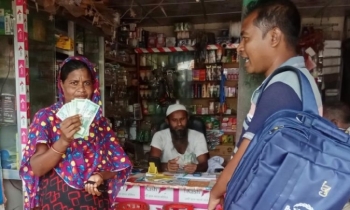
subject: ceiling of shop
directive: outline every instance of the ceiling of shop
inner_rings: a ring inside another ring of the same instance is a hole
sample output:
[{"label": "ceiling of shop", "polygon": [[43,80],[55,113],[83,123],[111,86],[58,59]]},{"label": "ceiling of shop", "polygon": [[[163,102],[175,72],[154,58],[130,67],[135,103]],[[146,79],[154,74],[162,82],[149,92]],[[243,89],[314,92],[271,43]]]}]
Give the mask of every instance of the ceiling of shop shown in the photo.
[{"label": "ceiling of shop", "polygon": [[[193,23],[218,22],[239,19],[241,14],[242,0],[204,0],[203,2],[194,0],[134,0],[134,6],[132,8],[136,14],[135,18],[130,17],[130,13],[126,13],[122,19],[126,21],[135,21],[139,22],[143,25],[170,25],[177,22],[187,21]],[[131,0],[120,0],[118,1],[110,1],[109,6],[121,11],[121,14],[124,14],[126,10],[130,9]]]},{"label": "ceiling of shop", "polygon": [[[180,22],[188,22],[193,24],[206,23],[212,23],[234,21],[239,21],[241,16],[242,6],[242,0],[33,0],[29,2],[29,9],[36,10],[35,2],[39,4],[41,10],[53,15],[56,15],[56,19],[63,18],[72,19],[80,24],[101,32],[101,33],[111,35],[114,29],[118,24],[116,13],[119,13],[121,17],[121,22],[130,23],[136,23],[140,26],[166,26],[173,25]],[[350,13],[350,0],[293,0],[298,7],[303,17],[321,17],[326,18],[330,17],[343,16]]]},{"label": "ceiling of shop", "polygon": [[[137,22],[144,26],[172,25],[177,22],[187,21],[193,23],[200,23],[221,22],[240,19],[242,7],[242,0],[103,0],[105,5],[119,12],[123,16],[122,20],[126,22]],[[346,11],[350,10],[350,0],[293,0],[298,6],[303,17],[318,17],[343,16]],[[136,16],[131,18],[130,8]]]}]

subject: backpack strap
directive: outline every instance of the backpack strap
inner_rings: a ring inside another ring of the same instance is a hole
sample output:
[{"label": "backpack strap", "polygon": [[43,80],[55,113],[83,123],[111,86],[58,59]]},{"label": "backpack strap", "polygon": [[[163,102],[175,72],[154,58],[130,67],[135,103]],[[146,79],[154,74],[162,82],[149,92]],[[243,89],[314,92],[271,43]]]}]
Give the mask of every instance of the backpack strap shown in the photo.
[{"label": "backpack strap", "polygon": [[318,115],[319,115],[318,108],[313,90],[311,85],[307,77],[298,69],[292,66],[284,66],[275,70],[268,78],[264,83],[261,88],[262,92],[259,96],[257,103],[258,103],[260,99],[263,92],[268,85],[272,78],[278,74],[283,73],[281,72],[291,71],[297,74],[300,85],[301,96],[302,102],[302,111],[313,114]]}]

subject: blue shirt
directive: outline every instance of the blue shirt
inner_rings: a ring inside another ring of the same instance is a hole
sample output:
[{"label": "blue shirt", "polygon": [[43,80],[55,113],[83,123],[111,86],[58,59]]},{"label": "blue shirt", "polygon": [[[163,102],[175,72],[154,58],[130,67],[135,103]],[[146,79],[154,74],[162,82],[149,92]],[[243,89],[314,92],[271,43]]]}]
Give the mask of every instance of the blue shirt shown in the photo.
[{"label": "blue shirt", "polygon": [[[241,136],[237,145],[238,147],[244,138],[251,140],[258,131],[263,128],[264,123],[267,119],[270,116],[278,111],[286,109],[297,110],[302,110],[302,106],[300,86],[299,80],[295,72],[287,71],[274,76],[269,83],[265,90],[261,88],[268,78],[266,78],[263,82],[253,93],[251,100],[251,107],[243,123],[243,128]],[[296,57],[292,57],[280,66],[292,66],[298,68],[308,78],[313,90],[319,110],[320,115],[322,115],[322,102],[320,93],[316,83],[313,77],[305,67],[304,58],[300,56]],[[258,104],[256,104],[259,97],[261,97]]]}]

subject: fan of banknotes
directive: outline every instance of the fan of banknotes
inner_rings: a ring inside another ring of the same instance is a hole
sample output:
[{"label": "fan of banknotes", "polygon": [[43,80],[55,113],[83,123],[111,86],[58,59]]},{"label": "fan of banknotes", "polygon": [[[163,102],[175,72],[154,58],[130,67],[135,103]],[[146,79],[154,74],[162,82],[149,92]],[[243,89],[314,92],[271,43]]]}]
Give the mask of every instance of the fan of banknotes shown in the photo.
[{"label": "fan of banknotes", "polygon": [[70,102],[63,105],[59,111],[57,112],[56,116],[62,120],[62,121],[71,116],[79,114],[82,116],[82,125],[80,129],[76,134],[75,132],[74,138],[83,138],[89,135],[89,130],[90,126],[96,115],[99,109],[99,105],[98,105],[90,100],[86,99],[75,99]]}]

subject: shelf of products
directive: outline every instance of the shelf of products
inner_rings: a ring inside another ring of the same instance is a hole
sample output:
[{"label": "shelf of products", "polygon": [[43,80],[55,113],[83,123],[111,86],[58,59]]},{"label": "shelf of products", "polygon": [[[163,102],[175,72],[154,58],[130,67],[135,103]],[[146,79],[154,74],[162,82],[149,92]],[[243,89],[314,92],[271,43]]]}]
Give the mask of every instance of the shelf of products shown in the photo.
[{"label": "shelf of products", "polygon": [[132,63],[118,59],[117,57],[107,56],[105,56],[105,58],[106,62],[114,64],[117,64],[128,67],[136,67],[136,65]]},{"label": "shelf of products", "polygon": [[133,120],[140,120],[141,118],[140,113],[133,112],[138,103],[137,79],[133,77],[129,70],[122,66],[117,64],[115,65],[106,62],[104,75],[105,79],[105,116],[111,121],[112,127],[122,144],[127,140],[131,138],[136,138],[136,131],[128,129],[128,128],[132,127]]},{"label": "shelf of products", "polygon": [[70,56],[74,56],[74,51],[72,50],[67,50],[61,49],[56,47],[56,52],[59,53],[60,53],[67,56],[67,57]]},{"label": "shelf of products", "polygon": [[[175,31],[176,37],[167,37],[163,34],[158,34],[146,31],[131,24],[121,26],[118,31],[117,46],[123,46],[134,47],[136,70],[131,76],[137,80],[137,84],[133,87],[137,89],[134,104],[127,110],[131,113],[141,110],[140,118],[131,122],[129,139],[136,143],[149,144],[153,135],[160,123],[164,122],[165,114],[168,105],[178,100],[188,108],[190,114],[198,118],[202,118],[208,128],[207,137],[209,148],[222,143],[233,145],[236,128],[236,122],[238,75],[237,50],[238,44],[225,33],[221,33],[215,41],[209,34],[191,39],[189,37],[190,30],[182,31],[181,27]],[[201,43],[195,44],[199,40],[204,40],[208,37],[206,46],[204,50],[196,49]],[[107,59],[118,57],[112,53],[108,53]],[[181,25],[188,27],[189,23],[181,23]],[[113,45],[108,47],[113,49]]]},{"label": "shelf of products", "polygon": [[[209,148],[212,148],[223,142],[229,144],[233,144],[236,130],[236,112],[238,79],[238,63],[215,63],[200,65],[196,66],[205,66],[196,68],[193,61],[194,56],[188,52],[173,52],[169,53],[164,53],[140,55],[137,56],[141,65],[138,67],[139,88],[141,105],[144,118],[151,127],[156,127],[158,123],[164,120],[167,105],[178,100],[187,107],[191,115],[201,118],[206,123],[208,131],[207,137]],[[151,140],[146,138],[153,136],[154,129],[150,129],[151,134],[143,135],[145,144]],[[187,63],[184,65],[179,65],[179,63]]]},{"label": "shelf of products", "polygon": [[135,55],[132,50],[130,54],[129,46],[111,42],[105,40],[105,69],[104,73],[105,83],[105,114],[110,120],[114,131],[123,145],[129,139],[136,139],[135,119],[137,121],[141,120],[141,113],[137,111],[137,106],[139,106],[138,99],[138,81],[135,74],[136,70]]},{"label": "shelf of products", "polygon": [[[159,53],[178,52],[182,52],[195,51],[195,47],[189,46],[182,46],[178,47],[166,47],[148,48],[137,48],[135,49],[135,53],[141,54],[146,53]],[[217,50],[222,48],[227,49],[236,49],[238,46],[238,44],[227,44],[229,45],[225,45],[224,47],[220,45],[207,45],[207,50]]]}]

